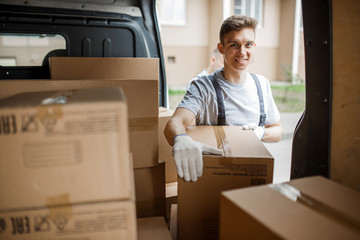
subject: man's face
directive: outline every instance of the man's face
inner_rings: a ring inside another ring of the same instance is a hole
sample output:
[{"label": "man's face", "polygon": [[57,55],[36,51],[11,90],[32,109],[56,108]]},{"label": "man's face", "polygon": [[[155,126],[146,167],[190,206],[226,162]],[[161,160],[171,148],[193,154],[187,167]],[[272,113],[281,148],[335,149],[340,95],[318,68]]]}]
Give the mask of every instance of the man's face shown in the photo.
[{"label": "man's face", "polygon": [[246,28],[239,31],[232,31],[225,35],[223,43],[218,44],[219,51],[224,55],[224,65],[225,69],[238,70],[245,70],[250,64],[253,60],[256,43],[255,45],[255,34],[253,30],[249,28]]}]

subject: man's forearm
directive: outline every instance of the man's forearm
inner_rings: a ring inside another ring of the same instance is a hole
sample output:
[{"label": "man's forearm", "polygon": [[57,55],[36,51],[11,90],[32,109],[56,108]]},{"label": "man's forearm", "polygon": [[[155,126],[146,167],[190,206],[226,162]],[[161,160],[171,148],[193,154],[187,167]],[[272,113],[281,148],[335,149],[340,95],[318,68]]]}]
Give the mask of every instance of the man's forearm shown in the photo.
[{"label": "man's forearm", "polygon": [[167,140],[170,145],[173,146],[173,140],[176,135],[182,134],[186,134],[186,132],[185,128],[182,123],[178,121],[179,120],[175,118],[171,118],[168,122],[164,130],[164,133]]},{"label": "man's forearm", "polygon": [[279,142],[282,138],[282,131],[283,133],[282,127],[277,125],[278,126],[265,127],[265,131],[264,135],[262,139],[263,142]]}]

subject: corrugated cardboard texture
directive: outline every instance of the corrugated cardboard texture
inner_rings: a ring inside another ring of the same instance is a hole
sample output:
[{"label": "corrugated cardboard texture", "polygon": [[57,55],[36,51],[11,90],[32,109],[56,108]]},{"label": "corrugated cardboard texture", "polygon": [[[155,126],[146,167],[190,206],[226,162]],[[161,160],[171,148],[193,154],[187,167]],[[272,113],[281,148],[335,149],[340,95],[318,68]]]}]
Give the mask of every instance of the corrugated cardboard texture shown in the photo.
[{"label": "corrugated cardboard texture", "polygon": [[5,80],[0,82],[0,99],[6,97],[22,92],[41,91],[63,90],[70,89],[82,89],[104,87],[121,87],[125,94],[128,106],[128,110],[130,138],[130,148],[132,152],[134,161],[134,168],[156,166],[158,163],[158,145],[157,138],[158,132],[157,128],[158,108],[158,80]]},{"label": "corrugated cardboard texture", "polygon": [[[8,127],[0,133],[0,210],[13,210],[28,209],[74,203],[104,201],[134,198],[132,171],[129,155],[129,143],[127,127],[127,108],[121,88],[102,88],[60,92],[25,93],[0,101],[0,115],[3,122],[7,122]],[[47,102],[51,100],[63,101],[56,104],[40,104],[45,98]]]},{"label": "corrugated cardboard texture", "polygon": [[159,76],[159,59],[151,58],[116,58],[112,57],[108,58],[90,57],[50,57],[50,69],[51,79],[58,80],[68,80],[91,79],[111,79],[134,80],[158,80]]},{"label": "corrugated cardboard texture", "polygon": [[196,141],[201,142],[216,147],[222,144],[222,148],[227,156],[203,156],[204,163],[203,174],[196,182],[186,182],[182,179],[178,179],[178,224],[177,231],[179,240],[200,239],[217,239],[219,228],[219,201],[221,191],[261,184],[271,183],[273,179],[273,158],[262,143],[259,140],[252,131],[246,131],[241,129],[241,127],[227,126],[193,126],[188,129],[187,133]]},{"label": "corrugated cardboard texture", "polygon": [[238,239],[240,235],[245,239],[335,239],[360,239],[360,233],[359,229],[360,219],[360,208],[358,203],[360,202],[360,193],[354,191],[322,177],[310,177],[291,181],[287,184],[293,187],[300,192],[299,197],[292,200],[284,195],[285,193],[291,196],[294,191],[282,193],[267,186],[263,186],[226,191],[221,194],[220,229],[220,239],[225,240]]},{"label": "corrugated cardboard texture", "polygon": [[[116,201],[114,202],[109,202],[86,204],[47,208],[43,208],[23,211],[9,212],[2,212],[0,217],[2,226],[0,239],[13,240],[47,240],[51,239],[66,240],[84,239],[91,240],[97,240],[101,239],[112,240],[124,239],[137,240],[137,232],[135,208],[135,203],[132,201]],[[67,207],[72,211],[68,214],[63,214],[63,209]]]},{"label": "corrugated cardboard texture", "polygon": [[173,156],[172,155],[172,147],[167,141],[164,134],[164,130],[167,123],[169,119],[170,119],[174,112],[173,110],[161,107],[159,110],[158,130],[159,152],[159,160],[165,162],[165,169],[166,183],[175,182],[177,181],[177,172]]},{"label": "corrugated cardboard texture", "polygon": [[138,218],[137,220],[138,234],[138,240],[172,240],[169,229],[168,228],[164,218],[162,217],[151,217],[147,218]]},{"label": "corrugated cardboard texture", "polygon": [[165,163],[160,163],[158,166],[154,167],[134,169],[135,186],[136,200],[136,205],[137,217],[146,217],[161,216],[165,217],[166,204],[165,199]]}]

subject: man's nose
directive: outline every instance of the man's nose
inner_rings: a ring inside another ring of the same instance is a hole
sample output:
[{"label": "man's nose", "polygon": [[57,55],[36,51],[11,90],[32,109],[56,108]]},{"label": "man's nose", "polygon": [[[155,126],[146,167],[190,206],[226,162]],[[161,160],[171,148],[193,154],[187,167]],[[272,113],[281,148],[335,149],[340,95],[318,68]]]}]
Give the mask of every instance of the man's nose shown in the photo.
[{"label": "man's nose", "polygon": [[243,55],[247,54],[246,53],[245,48],[244,46],[239,46],[238,51],[237,50],[238,54]]}]

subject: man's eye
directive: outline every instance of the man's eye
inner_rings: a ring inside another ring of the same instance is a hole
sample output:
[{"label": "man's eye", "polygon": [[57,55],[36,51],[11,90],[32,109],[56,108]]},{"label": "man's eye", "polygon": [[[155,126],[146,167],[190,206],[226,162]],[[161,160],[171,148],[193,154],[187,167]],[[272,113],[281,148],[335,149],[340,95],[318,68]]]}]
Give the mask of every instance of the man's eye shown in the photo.
[{"label": "man's eye", "polygon": [[231,47],[236,47],[234,48],[239,47],[237,46],[239,45],[234,43],[229,46]]},{"label": "man's eye", "polygon": [[248,43],[247,42],[246,47],[252,47],[254,45],[252,43]]}]

